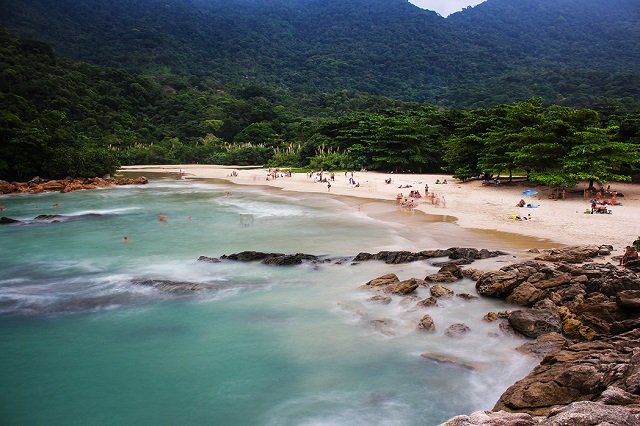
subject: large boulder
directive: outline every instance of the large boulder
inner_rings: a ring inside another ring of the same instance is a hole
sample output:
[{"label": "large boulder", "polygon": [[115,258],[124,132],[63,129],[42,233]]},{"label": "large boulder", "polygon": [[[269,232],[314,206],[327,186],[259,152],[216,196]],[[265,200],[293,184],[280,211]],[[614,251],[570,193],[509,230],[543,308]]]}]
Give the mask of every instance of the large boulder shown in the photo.
[{"label": "large boulder", "polygon": [[560,319],[557,314],[547,310],[537,309],[528,309],[526,310],[519,310],[513,311],[509,314],[508,321],[510,325],[514,330],[527,337],[535,338],[543,334],[552,332],[561,333],[561,324]]},{"label": "large boulder", "polygon": [[501,396],[494,409],[528,413],[534,415],[548,415],[551,409],[559,405],[565,405],[578,401],[598,401],[607,389],[613,386],[635,396],[640,395],[640,328],[627,333],[597,341],[576,343],[566,348],[547,355],[538,366],[528,375],[514,384]]}]

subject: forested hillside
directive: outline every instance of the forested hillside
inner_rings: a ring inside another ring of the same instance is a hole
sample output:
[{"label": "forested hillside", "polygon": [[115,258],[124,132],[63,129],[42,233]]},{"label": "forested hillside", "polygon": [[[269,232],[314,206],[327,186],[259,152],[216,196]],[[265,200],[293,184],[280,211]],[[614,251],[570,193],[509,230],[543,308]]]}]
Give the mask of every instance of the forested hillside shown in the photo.
[{"label": "forested hillside", "polygon": [[491,0],[445,19],[413,6],[405,0],[173,0],[5,0],[0,3],[0,24],[23,36],[40,39],[51,44],[56,53],[107,66],[121,67],[158,78],[176,75],[188,78],[205,78],[225,86],[259,85],[299,94],[347,89],[407,100],[426,101],[449,106],[489,106],[539,96],[551,103],[582,107],[614,105],[628,110],[640,108],[640,3],[633,0]]},{"label": "forested hillside", "polygon": [[0,31],[0,179],[24,179],[39,175],[46,178],[100,175],[114,171],[118,164],[151,163],[182,163],[251,164],[333,170],[363,168],[400,172],[433,172],[446,170],[463,179],[486,175],[509,175],[514,171],[525,172],[540,183],[570,183],[580,179],[621,180],[637,174],[640,161],[640,116],[611,109],[603,114],[591,109],[576,109],[554,105],[544,107],[541,98],[471,110],[449,109],[426,104],[409,103],[361,93],[341,91],[320,95],[293,95],[254,85],[228,90],[209,80],[167,75],[161,79],[57,57],[45,42],[21,39]]}]

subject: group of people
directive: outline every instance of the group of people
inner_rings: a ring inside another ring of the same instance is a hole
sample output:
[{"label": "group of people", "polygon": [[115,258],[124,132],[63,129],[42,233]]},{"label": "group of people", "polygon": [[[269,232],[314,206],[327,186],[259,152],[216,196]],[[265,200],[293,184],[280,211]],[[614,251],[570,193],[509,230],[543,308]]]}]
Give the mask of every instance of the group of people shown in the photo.
[{"label": "group of people", "polygon": [[[631,260],[636,259],[639,257],[638,250],[635,246],[631,245],[626,247],[625,252],[621,258],[619,264],[619,266],[625,266],[627,262]],[[640,241],[640,236],[639,239]]]}]

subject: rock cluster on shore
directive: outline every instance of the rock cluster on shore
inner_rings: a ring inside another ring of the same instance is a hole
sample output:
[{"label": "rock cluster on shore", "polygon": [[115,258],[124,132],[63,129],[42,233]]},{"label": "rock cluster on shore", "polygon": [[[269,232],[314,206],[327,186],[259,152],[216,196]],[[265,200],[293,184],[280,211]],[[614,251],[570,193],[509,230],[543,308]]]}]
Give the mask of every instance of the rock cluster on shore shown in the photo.
[{"label": "rock cluster on shore", "polygon": [[541,363],[524,378],[515,383],[504,392],[492,410],[456,417],[443,424],[450,426],[499,425],[640,425],[640,276],[633,271],[607,263],[583,262],[598,255],[609,254],[610,247],[587,246],[545,251],[534,260],[502,267],[499,271],[485,273],[477,280],[476,288],[481,295],[500,298],[522,307],[506,314],[502,328],[536,339],[519,349],[543,358]]},{"label": "rock cluster on shore", "polygon": [[124,185],[147,184],[149,180],[145,177],[141,176],[136,178],[123,178],[105,179],[97,177],[91,178],[70,178],[55,180],[46,180],[36,177],[27,182],[9,182],[0,180],[0,193],[4,194],[19,193],[23,193],[60,192],[65,193],[76,190],[85,189],[93,189],[115,185]]}]

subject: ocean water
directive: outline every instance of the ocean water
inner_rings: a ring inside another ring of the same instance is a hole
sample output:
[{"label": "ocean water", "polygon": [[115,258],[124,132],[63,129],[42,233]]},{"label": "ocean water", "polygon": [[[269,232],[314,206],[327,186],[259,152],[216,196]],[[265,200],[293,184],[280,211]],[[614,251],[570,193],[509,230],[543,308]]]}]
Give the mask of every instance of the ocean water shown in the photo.
[{"label": "ocean water", "polygon": [[[396,297],[386,306],[369,300],[375,293],[360,287],[371,279],[392,271],[402,279],[425,276],[438,270],[427,261],[395,266],[374,262],[273,267],[256,263],[198,263],[198,255],[214,256],[247,250],[339,256],[390,249],[446,248],[425,237],[410,240],[411,226],[384,222],[337,198],[295,195],[255,188],[160,179],[148,185],[57,194],[1,196],[5,216],[23,220],[22,224],[0,226],[0,383],[0,422],[4,425],[386,425],[435,425],[455,415],[491,407],[505,388],[530,370],[535,363],[513,351],[523,340],[502,334],[496,325],[480,320],[487,311],[507,309],[501,302],[487,299],[464,300],[456,297],[440,301],[437,307],[416,308],[417,299],[429,296],[422,287],[415,297]],[[208,288],[195,294],[174,294],[146,284],[165,281],[196,283]],[[462,338],[449,338],[443,333],[450,324],[463,322],[472,330]],[[417,322],[427,312],[435,319],[435,333],[419,332]],[[472,281],[466,280],[449,285],[454,291],[474,293]],[[456,363],[437,362],[423,357],[424,352],[454,359]],[[42,213],[61,217],[31,221]]]}]

